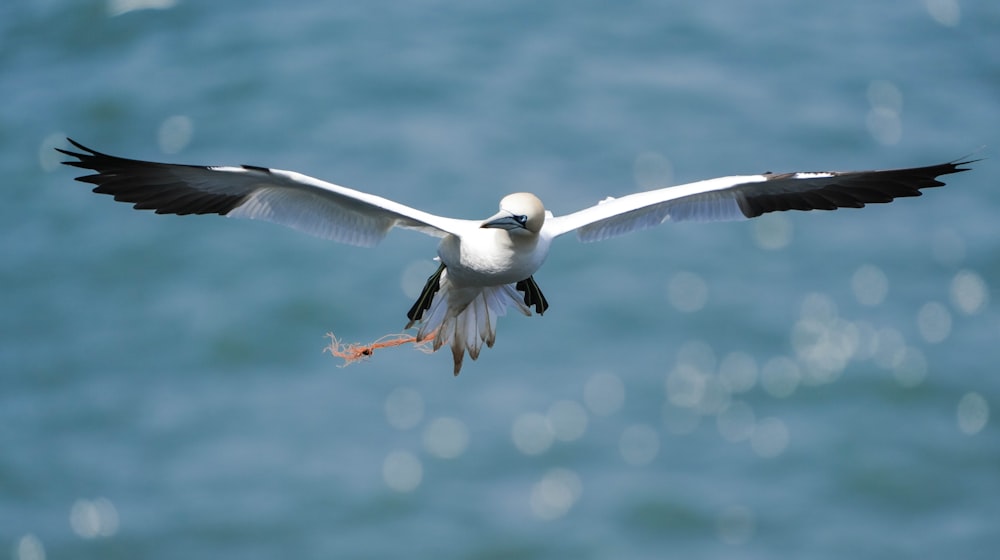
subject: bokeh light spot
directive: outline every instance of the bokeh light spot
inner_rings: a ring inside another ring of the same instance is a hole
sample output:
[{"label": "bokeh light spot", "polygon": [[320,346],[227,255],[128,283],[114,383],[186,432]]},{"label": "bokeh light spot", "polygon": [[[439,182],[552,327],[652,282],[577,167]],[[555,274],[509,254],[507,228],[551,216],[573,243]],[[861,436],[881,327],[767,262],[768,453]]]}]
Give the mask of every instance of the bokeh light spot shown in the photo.
[{"label": "bokeh light spot", "polygon": [[189,117],[180,115],[167,118],[161,125],[158,132],[158,142],[161,150],[167,154],[174,154],[179,152],[185,148],[191,141],[193,134],[193,123]]},{"label": "bokeh light spot", "polygon": [[893,83],[887,80],[874,80],[869,83],[867,91],[867,95],[869,102],[872,107],[881,108],[897,113],[901,112],[903,108],[903,95],[899,88]]},{"label": "bokeh light spot", "polygon": [[988,292],[986,284],[980,275],[970,270],[962,270],[955,275],[950,286],[950,294],[953,305],[962,312],[969,315],[976,314],[982,311],[988,305]]},{"label": "bokeh light spot", "polygon": [[107,8],[109,16],[119,16],[132,11],[154,9],[160,10],[173,8],[177,4],[177,0],[108,0]]},{"label": "bokeh light spot", "polygon": [[42,170],[46,172],[50,172],[58,168],[65,157],[54,149],[59,148],[66,148],[67,143],[65,133],[60,132],[56,132],[45,137],[40,144],[38,154],[39,164]]},{"label": "bokeh light spot", "polygon": [[675,406],[692,408],[697,406],[701,401],[705,391],[707,376],[691,365],[685,364],[680,364],[667,375],[666,382],[666,391],[669,402]]},{"label": "bokeh light spot", "polygon": [[952,318],[951,313],[943,304],[936,302],[927,302],[920,309],[917,316],[917,326],[922,338],[927,342],[933,344],[939,343],[945,340],[950,334],[952,327]]},{"label": "bokeh light spot", "polygon": [[860,343],[857,328],[851,323],[841,319],[832,318],[828,320],[806,319],[799,320],[792,328],[792,344],[796,351],[796,355],[803,367],[803,382],[815,385],[833,382],[845,368],[848,362],[853,356]]},{"label": "bokeh light spot", "polygon": [[793,235],[793,226],[791,220],[783,214],[777,213],[772,213],[761,216],[753,221],[753,238],[759,248],[766,250],[779,250],[785,248],[791,243]]},{"label": "bokeh light spot", "polygon": [[947,27],[956,27],[959,23],[961,19],[961,10],[958,0],[925,0],[925,5],[929,15],[938,23]]},{"label": "bokeh light spot", "polygon": [[867,94],[871,107],[866,119],[866,125],[872,137],[878,142],[884,145],[893,145],[898,143],[902,136],[902,125],[901,114],[903,106],[903,94],[896,85],[886,80],[874,80],[869,85]]},{"label": "bokeh light spot", "polygon": [[119,525],[119,516],[116,508],[111,501],[103,497],[92,500],[80,499],[75,501],[71,508],[69,519],[70,525],[75,534],[86,539],[91,539],[99,537],[110,537],[117,533]]},{"label": "bokeh light spot", "polygon": [[458,457],[466,450],[469,442],[469,430],[459,418],[442,417],[431,421],[425,429],[423,435],[424,446],[428,453],[440,458],[451,459]]},{"label": "bokeh light spot", "polygon": [[45,550],[41,540],[35,535],[30,533],[22,536],[16,543],[14,547],[14,560],[45,560],[46,556]]},{"label": "bokeh light spot", "polygon": [[677,352],[676,363],[679,365],[689,365],[702,372],[708,374],[712,373],[716,370],[717,364],[716,354],[711,345],[704,341],[700,340],[686,340],[680,347]]},{"label": "bokeh light spot", "polygon": [[866,125],[872,137],[881,144],[886,145],[895,145],[901,140],[902,134],[902,122],[899,114],[883,107],[875,107],[869,110],[866,120]]},{"label": "bokeh light spot", "polygon": [[512,440],[518,451],[526,455],[538,455],[548,450],[552,445],[554,438],[554,434],[547,417],[537,413],[530,412],[519,415],[513,422],[511,434]]},{"label": "bokeh light spot", "polygon": [[533,486],[530,496],[529,503],[532,513],[541,520],[552,520],[557,519],[565,515],[579,499],[582,493],[582,483],[578,475],[569,469],[561,468],[556,468],[547,472],[542,479]]},{"label": "bokeh light spot", "polygon": [[384,481],[389,488],[398,492],[407,493],[416,489],[422,481],[423,469],[420,459],[411,453],[406,451],[397,450],[388,454],[383,463],[382,475]]},{"label": "bokeh light spot", "polygon": [[874,306],[881,304],[884,300],[888,292],[888,279],[884,272],[876,266],[872,265],[863,265],[857,269],[852,276],[851,283],[852,289],[856,298],[861,305]]},{"label": "bokeh light spot", "polygon": [[974,392],[970,392],[962,396],[957,407],[957,416],[958,426],[961,432],[968,435],[973,435],[981,431],[986,425],[989,419],[989,407],[988,403],[984,397],[978,393]]}]

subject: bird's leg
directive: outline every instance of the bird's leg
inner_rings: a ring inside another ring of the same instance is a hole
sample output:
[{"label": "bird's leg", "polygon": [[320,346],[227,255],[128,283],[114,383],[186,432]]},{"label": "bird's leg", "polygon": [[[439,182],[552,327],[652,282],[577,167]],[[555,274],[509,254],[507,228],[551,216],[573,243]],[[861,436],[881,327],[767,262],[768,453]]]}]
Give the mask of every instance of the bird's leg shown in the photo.
[{"label": "bird's leg", "polygon": [[405,328],[410,328],[413,324],[421,319],[424,312],[430,308],[435,294],[440,290],[440,278],[446,266],[442,263],[435,272],[428,279],[417,300],[407,313],[407,317],[411,320]]},{"label": "bird's leg", "polygon": [[524,303],[529,307],[534,306],[537,313],[542,316],[549,306],[545,297],[534,280],[530,275],[528,278],[517,282],[514,288],[524,293]]}]

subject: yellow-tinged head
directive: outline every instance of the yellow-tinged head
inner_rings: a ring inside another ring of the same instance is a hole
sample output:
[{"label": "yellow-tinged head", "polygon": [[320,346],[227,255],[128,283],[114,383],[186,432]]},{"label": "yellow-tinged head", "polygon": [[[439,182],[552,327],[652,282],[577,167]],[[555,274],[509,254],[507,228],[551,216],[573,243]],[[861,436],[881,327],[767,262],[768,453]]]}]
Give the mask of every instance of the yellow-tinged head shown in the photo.
[{"label": "yellow-tinged head", "polygon": [[540,199],[531,193],[521,192],[505,196],[500,202],[500,211],[482,223],[481,228],[498,228],[510,231],[523,230],[536,234],[540,232],[545,220],[545,209]]}]

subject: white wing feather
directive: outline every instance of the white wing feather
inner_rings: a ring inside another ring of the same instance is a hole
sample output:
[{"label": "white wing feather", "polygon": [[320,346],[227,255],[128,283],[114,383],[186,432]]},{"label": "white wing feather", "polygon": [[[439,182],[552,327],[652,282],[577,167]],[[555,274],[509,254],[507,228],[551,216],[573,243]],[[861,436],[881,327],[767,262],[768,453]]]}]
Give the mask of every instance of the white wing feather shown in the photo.
[{"label": "white wing feather", "polygon": [[333,184],[295,172],[280,170],[269,170],[270,180],[257,185],[244,203],[226,215],[233,217],[261,220],[281,224],[312,235],[352,245],[371,247],[380,242],[393,227],[415,230],[436,237],[459,233],[463,228],[478,227],[478,222],[437,216],[384,198]]},{"label": "white wing feather", "polygon": [[566,215],[546,220],[545,229],[553,238],[575,230],[581,241],[588,242],[597,241],[657,226],[667,220],[680,221],[709,221],[746,219],[738,204],[738,191],[731,188],[738,185],[762,182],[767,178],[762,175],[724,177],[633,194],[619,198],[609,198],[594,206]]}]

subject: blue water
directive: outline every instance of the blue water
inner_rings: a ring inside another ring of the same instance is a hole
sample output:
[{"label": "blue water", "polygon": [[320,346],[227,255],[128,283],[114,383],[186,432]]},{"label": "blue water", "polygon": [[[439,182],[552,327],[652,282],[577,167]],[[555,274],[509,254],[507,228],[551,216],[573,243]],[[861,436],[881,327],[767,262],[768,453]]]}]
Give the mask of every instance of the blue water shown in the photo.
[{"label": "blue water", "polygon": [[[993,558],[1000,547],[1000,238],[997,148],[1000,138],[1000,3],[947,0],[805,2],[381,2],[145,1],[124,1],[14,0],[0,4],[0,153],[5,201],[0,207],[0,555],[22,560],[49,558]],[[156,217],[90,193],[53,152],[67,135],[114,155],[187,163],[263,165],[295,170],[445,215],[485,218],[507,191],[533,190],[557,213],[571,212],[609,195],[729,174],[925,165],[970,154],[989,158],[922,197],[862,210],[774,215],[745,223],[679,224],[591,245],[562,238],[536,278],[552,305],[546,316],[501,318],[497,344],[453,379],[449,355],[395,347],[348,368],[323,350],[326,332],[363,343],[401,330],[414,295],[433,265],[434,239],[395,231],[375,251],[337,245],[267,224],[210,217]]]}]

